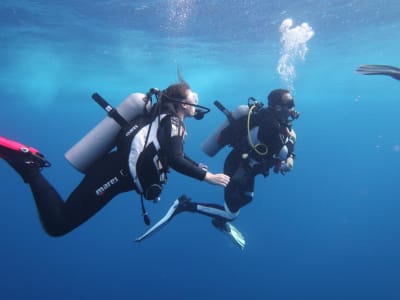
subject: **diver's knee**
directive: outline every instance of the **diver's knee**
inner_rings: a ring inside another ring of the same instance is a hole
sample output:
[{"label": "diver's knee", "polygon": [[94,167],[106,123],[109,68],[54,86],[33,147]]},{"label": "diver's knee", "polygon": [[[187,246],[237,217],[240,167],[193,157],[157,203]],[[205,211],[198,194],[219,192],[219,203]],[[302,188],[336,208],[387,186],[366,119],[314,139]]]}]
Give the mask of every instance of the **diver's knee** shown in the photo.
[{"label": "diver's knee", "polygon": [[236,210],[230,209],[226,202],[225,201],[224,206],[225,210],[227,214],[227,219],[231,221],[237,218],[239,214],[240,210],[240,208],[239,208]]},{"label": "diver's knee", "polygon": [[62,231],[55,229],[57,230],[53,229],[50,229],[44,228],[44,230],[48,236],[56,238],[65,236],[67,233],[66,231]]},{"label": "diver's knee", "polygon": [[236,214],[236,218],[239,213],[240,208],[248,204],[252,201],[254,192],[243,192],[234,194],[233,193],[225,194],[225,207],[227,211],[229,210],[233,216]]},{"label": "diver's knee", "polygon": [[56,238],[58,237],[62,237],[64,236],[72,230],[66,226],[58,224],[43,224],[43,222],[42,221],[42,226],[45,232],[48,236]]}]

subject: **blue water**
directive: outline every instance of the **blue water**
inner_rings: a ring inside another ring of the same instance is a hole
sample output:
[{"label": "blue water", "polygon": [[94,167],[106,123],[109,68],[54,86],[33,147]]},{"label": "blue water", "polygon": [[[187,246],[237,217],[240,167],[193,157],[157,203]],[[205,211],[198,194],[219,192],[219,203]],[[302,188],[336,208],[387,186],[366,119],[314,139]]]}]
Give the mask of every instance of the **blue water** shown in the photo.
[{"label": "blue water", "polygon": [[[166,228],[141,244],[132,243],[133,239],[146,230],[141,218],[139,197],[134,193],[120,195],[92,219],[65,237],[49,238],[41,228],[30,190],[5,163],[0,162],[1,193],[0,210],[0,299],[278,299],[400,299],[400,203],[399,198],[400,137],[398,121],[400,82],[385,76],[363,76],[354,72],[360,64],[386,64],[400,67],[399,53],[400,5],[396,0],[358,1],[265,1],[259,0],[205,1],[201,0],[131,1],[53,1],[3,0],[0,5],[0,135],[7,136],[39,148],[54,165],[43,172],[65,198],[83,177],[67,163],[62,154],[104,117],[104,113],[89,97],[97,91],[116,106],[131,92],[145,92],[152,87],[163,88],[176,81],[177,68],[200,96],[200,104],[212,107],[212,111],[203,121],[187,120],[188,135],[185,149],[190,156],[209,165],[214,172],[221,172],[226,149],[211,159],[201,151],[200,144],[225,117],[211,104],[216,98],[232,109],[252,96],[264,101],[270,90],[290,84],[277,73],[277,65],[282,53],[280,25],[284,19],[291,18],[295,27],[306,21],[315,34],[306,44],[308,51],[303,59],[294,60],[296,75],[291,82],[297,106],[302,115],[295,125],[298,138],[296,168],[288,175],[257,178],[254,202],[244,208],[235,223],[246,236],[247,245],[243,252],[211,226],[207,218],[190,214],[177,216]],[[160,203],[146,205],[153,222],[162,216],[174,199],[184,192],[195,200],[222,203],[222,189],[172,172]]]}]

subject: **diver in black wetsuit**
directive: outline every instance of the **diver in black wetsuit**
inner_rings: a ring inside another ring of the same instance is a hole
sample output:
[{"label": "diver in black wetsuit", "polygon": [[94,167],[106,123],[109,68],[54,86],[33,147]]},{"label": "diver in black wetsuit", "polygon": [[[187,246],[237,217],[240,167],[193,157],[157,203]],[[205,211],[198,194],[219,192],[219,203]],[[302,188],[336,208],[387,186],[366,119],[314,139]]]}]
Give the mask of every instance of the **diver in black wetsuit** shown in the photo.
[{"label": "diver in black wetsuit", "polygon": [[[10,148],[7,144],[16,142],[2,138],[6,143],[0,144],[0,157],[7,161],[21,176],[25,182],[29,184],[37,207],[40,219],[45,231],[51,236],[63,236],[86,221],[101,209],[118,194],[134,190],[147,199],[156,200],[160,194],[162,186],[166,181],[166,173],[171,168],[185,175],[217,185],[225,187],[229,182],[229,177],[222,173],[214,174],[192,160],[184,153],[183,144],[185,132],[184,118],[196,116],[197,94],[192,92],[189,85],[180,77],[180,83],[172,85],[160,93],[159,100],[153,110],[158,112],[150,126],[142,127],[130,141],[127,149],[126,144],[105,155],[94,163],[89,169],[80,183],[64,202],[59,194],[41,173],[41,169],[49,165],[43,156],[29,151],[29,147],[21,147],[17,150]],[[146,148],[134,149],[145,136]],[[151,128],[156,129],[154,135],[146,134]]]},{"label": "diver in black wetsuit", "polygon": [[[294,151],[294,145],[296,140],[296,136],[292,126],[291,121],[298,118],[299,114],[294,110],[295,104],[292,96],[288,90],[278,89],[271,92],[268,96],[268,107],[259,109],[252,119],[252,130],[256,136],[256,142],[250,145],[248,139],[247,129],[243,129],[247,120],[247,116],[242,120],[238,120],[239,129],[242,133],[242,137],[237,138],[237,134],[238,130],[233,126],[226,128],[226,132],[221,132],[222,140],[224,137],[229,141],[221,143],[227,143],[231,145],[233,149],[226,158],[223,171],[231,177],[231,181],[225,189],[224,197],[226,204],[230,211],[234,213],[238,212],[240,208],[251,202],[253,198],[255,176],[259,175],[268,176],[271,169],[276,173],[285,173],[292,170],[295,156]],[[234,136],[233,140],[230,136]]]},{"label": "diver in black wetsuit", "polygon": [[236,120],[231,121],[231,124],[222,131],[218,142],[222,145],[230,145],[233,149],[226,158],[224,165],[224,173],[230,176],[231,180],[224,190],[225,206],[209,203],[198,203],[183,195],[177,199],[162,220],[161,220],[135,241],[141,241],[147,237],[169,221],[178,213],[186,211],[199,213],[212,218],[213,225],[224,232],[228,233],[242,249],[245,244],[245,240],[238,230],[228,222],[233,220],[238,216],[240,209],[252,201],[256,176],[260,174],[267,177],[271,169],[276,173],[284,174],[292,170],[294,162],[294,146],[296,138],[291,122],[299,117],[299,113],[294,110],[295,104],[292,96],[288,90],[282,89],[275,89],[268,96],[268,107],[263,108],[261,103],[257,102],[254,98],[250,98],[248,114]]}]

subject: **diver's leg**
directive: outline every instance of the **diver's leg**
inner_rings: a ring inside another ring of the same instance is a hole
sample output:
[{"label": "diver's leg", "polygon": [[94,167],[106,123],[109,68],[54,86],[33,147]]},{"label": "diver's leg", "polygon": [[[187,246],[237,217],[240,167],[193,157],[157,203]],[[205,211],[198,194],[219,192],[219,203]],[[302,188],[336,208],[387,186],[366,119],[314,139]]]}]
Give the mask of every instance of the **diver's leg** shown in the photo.
[{"label": "diver's leg", "polygon": [[94,167],[89,170],[83,180],[71,194],[64,203],[57,192],[41,174],[29,181],[42,224],[46,232],[52,236],[62,236],[74,229],[86,221],[95,214],[119,193],[125,192],[133,189],[133,184],[129,172],[123,171],[123,165],[120,158],[117,153],[112,153],[107,155],[95,163]]},{"label": "diver's leg", "polygon": [[237,151],[233,150],[228,156],[224,165],[224,173],[231,177],[230,183],[228,185],[224,190],[225,205],[224,206],[212,203],[206,203],[192,202],[191,199],[183,195],[178,199],[179,203],[177,206],[175,214],[184,211],[199,213],[213,218],[213,224],[222,224],[225,222],[234,220],[239,213],[240,208],[251,202],[253,198],[254,182],[254,177],[251,173],[251,171],[247,166],[245,161],[241,158],[241,154]]},{"label": "diver's leg", "polygon": [[52,236],[60,236],[67,233],[87,220],[98,211],[116,195],[134,188],[133,182],[128,171],[122,172],[126,163],[121,155],[115,152],[108,154],[94,164],[82,181],[65,202],[54,188],[41,173],[41,168],[50,166],[50,164],[38,150],[15,141],[0,136],[0,158],[4,159],[22,178],[24,182],[28,183],[31,189],[38,211],[40,220],[46,232]]},{"label": "diver's leg", "polygon": [[[226,232],[230,232],[229,228],[229,224],[227,221],[235,217],[231,215],[225,210],[223,206],[215,204],[200,203],[192,202],[190,198],[185,195],[181,195],[178,199],[176,199],[163,217],[158,221],[142,235],[135,239],[135,242],[140,242],[149,237],[158,231],[166,225],[178,214],[182,212],[186,212],[199,213],[205,215],[213,219],[223,220],[218,228]],[[244,239],[242,237],[242,241],[237,243],[243,248],[244,243]]]},{"label": "diver's leg", "polygon": [[[227,158],[228,163],[224,170],[226,174],[232,175],[230,183],[225,191],[225,206],[212,203],[203,203],[193,202],[185,194],[175,200],[165,216],[146,232],[135,240],[137,242],[144,240],[166,225],[176,214],[183,212],[190,212],[202,214],[212,218],[212,224],[218,229],[225,233],[243,250],[246,243],[245,239],[238,229],[233,226],[229,221],[233,220],[238,216],[240,208],[248,203],[252,200],[252,192],[254,188],[254,178],[250,173],[246,171],[245,165],[241,162],[241,157],[236,153],[231,153]],[[232,184],[232,178],[234,179],[234,184]]]},{"label": "diver's leg", "polygon": [[182,212],[190,212],[197,213],[213,218],[223,219],[226,221],[235,219],[238,213],[232,213],[228,208],[218,204],[212,203],[205,203],[195,202],[191,201],[191,199],[184,195],[182,195],[176,200],[179,201],[175,211],[175,214]]},{"label": "diver's leg", "polygon": [[57,192],[43,176],[41,173],[41,168],[50,166],[50,163],[45,160],[43,155],[35,149],[13,140],[2,137],[0,137],[0,157],[2,158],[20,175],[24,182],[29,184],[37,204],[40,218],[43,215],[50,215],[50,211],[52,211],[54,215],[59,211],[63,203],[62,199]]},{"label": "diver's leg", "polygon": [[255,180],[250,168],[248,166],[246,161],[242,159],[241,154],[237,151],[233,150],[228,156],[224,164],[224,173],[230,176],[230,182],[224,190],[224,194],[225,204],[229,210],[233,213],[239,212],[240,208],[246,205],[252,201],[254,188]]},{"label": "diver's leg", "polygon": [[246,162],[242,160],[240,153],[232,151],[225,161],[224,168],[224,173],[230,176],[231,179],[228,185],[224,190],[225,210],[228,214],[230,218],[218,217],[214,217],[212,223],[215,227],[228,235],[232,240],[235,243],[242,249],[245,247],[246,242],[244,237],[238,229],[229,222],[237,217],[240,211],[240,208],[251,202],[253,198],[254,184],[255,181],[250,169],[247,167]]}]

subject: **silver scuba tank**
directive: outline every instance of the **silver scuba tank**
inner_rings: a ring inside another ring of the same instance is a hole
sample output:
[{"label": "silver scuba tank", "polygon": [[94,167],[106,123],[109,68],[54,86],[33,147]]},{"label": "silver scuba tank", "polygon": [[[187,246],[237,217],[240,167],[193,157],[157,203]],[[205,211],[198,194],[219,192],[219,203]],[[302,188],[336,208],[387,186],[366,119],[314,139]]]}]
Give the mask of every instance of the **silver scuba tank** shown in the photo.
[{"label": "silver scuba tank", "polygon": [[[108,103],[97,94],[94,94],[93,97],[98,104],[102,106],[108,113],[108,115],[65,153],[65,157],[69,163],[79,171],[85,173],[88,169],[95,161],[108,152],[115,146],[115,141],[118,133],[124,124],[121,123],[131,121],[136,117],[144,112],[146,108],[149,112],[151,105],[151,101],[147,101],[146,95],[141,93],[133,93],[128,96],[116,109],[112,108]],[[114,112],[114,118],[113,116],[111,112]],[[99,101],[104,101],[101,103],[97,102]]]}]

